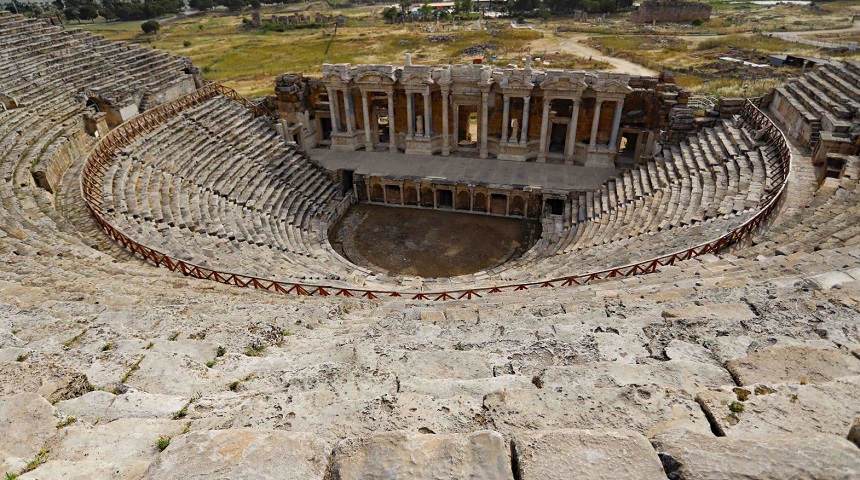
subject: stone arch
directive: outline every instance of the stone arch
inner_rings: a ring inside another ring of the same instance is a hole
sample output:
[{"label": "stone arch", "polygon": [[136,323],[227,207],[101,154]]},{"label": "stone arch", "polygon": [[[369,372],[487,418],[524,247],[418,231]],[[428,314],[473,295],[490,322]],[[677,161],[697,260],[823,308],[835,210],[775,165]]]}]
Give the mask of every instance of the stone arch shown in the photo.
[{"label": "stone arch", "polygon": [[471,210],[471,196],[469,190],[461,190],[457,193],[456,204],[456,210]]},{"label": "stone arch", "polygon": [[474,206],[472,210],[482,212],[487,212],[487,197],[485,193],[481,192],[476,192],[474,199]]},{"label": "stone arch", "polygon": [[370,191],[370,202],[384,202],[384,196],[382,184],[376,183],[371,186]]},{"label": "stone arch", "polygon": [[93,97],[88,97],[86,101],[86,109],[91,110],[97,112],[104,112],[104,109],[100,101]]},{"label": "stone arch", "polygon": [[525,216],[525,202],[522,196],[518,195],[514,195],[511,199],[509,215]]},{"label": "stone arch", "polygon": [[418,191],[416,187],[410,185],[404,188],[403,201],[405,205],[418,206]]},{"label": "stone arch", "polygon": [[13,98],[7,95],[0,93],[0,111],[4,111],[14,109],[18,107],[17,101]]},{"label": "stone arch", "polygon": [[421,186],[421,199],[420,206],[429,207],[433,208],[434,204],[434,193],[431,187],[427,186]]}]

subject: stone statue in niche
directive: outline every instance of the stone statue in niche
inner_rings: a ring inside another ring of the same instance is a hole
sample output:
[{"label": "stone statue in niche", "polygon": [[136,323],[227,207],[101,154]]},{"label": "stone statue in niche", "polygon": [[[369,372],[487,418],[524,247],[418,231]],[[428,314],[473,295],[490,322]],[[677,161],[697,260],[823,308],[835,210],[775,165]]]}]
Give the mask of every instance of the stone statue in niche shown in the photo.
[{"label": "stone statue in niche", "polygon": [[517,118],[513,118],[511,121],[511,134],[509,140],[509,141],[513,142],[517,142],[518,140],[519,128],[519,122]]},{"label": "stone statue in niche", "polygon": [[422,136],[424,135],[424,125],[423,116],[419,115],[417,116],[416,117],[416,129],[417,135]]}]

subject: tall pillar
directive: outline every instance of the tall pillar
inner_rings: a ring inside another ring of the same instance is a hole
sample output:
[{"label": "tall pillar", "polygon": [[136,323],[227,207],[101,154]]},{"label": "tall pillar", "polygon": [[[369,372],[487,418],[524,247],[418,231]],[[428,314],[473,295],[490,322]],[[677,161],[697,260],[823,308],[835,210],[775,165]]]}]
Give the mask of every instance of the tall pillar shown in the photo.
[{"label": "tall pillar", "polygon": [[599,124],[602,102],[603,104],[603,100],[598,99],[596,103],[595,113],[594,113],[591,132],[590,141],[589,145],[592,150],[595,147]]},{"label": "tall pillar", "polygon": [[387,115],[388,113],[389,131],[389,149],[392,153],[397,151],[395,132],[394,107],[394,92],[393,87],[388,91],[388,108]]},{"label": "tall pillar", "polygon": [[455,125],[453,133],[453,141],[452,143],[456,150],[459,145],[459,104],[455,102],[454,105],[454,109],[453,116]]},{"label": "tall pillar", "polygon": [[520,136],[520,143],[524,146],[526,145],[528,140],[529,120],[530,100],[530,96],[524,96],[523,112],[522,121]]},{"label": "tall pillar", "polygon": [[370,119],[369,108],[367,98],[367,92],[361,91],[362,98],[363,118],[365,134],[365,151],[373,151],[373,145],[372,134],[370,124]]},{"label": "tall pillar", "polygon": [[545,162],[546,160],[547,150],[549,141],[547,137],[548,131],[549,115],[552,99],[544,96],[543,101],[542,119],[541,124],[539,149],[539,153],[537,159],[538,162]]},{"label": "tall pillar", "polygon": [[353,103],[353,99],[349,88],[344,90],[345,111],[346,121],[346,128],[348,133],[351,134],[353,133],[355,124],[355,117]]},{"label": "tall pillar", "polygon": [[488,158],[487,140],[488,130],[488,91],[482,91],[482,104],[481,106],[482,110],[480,126],[480,146],[479,157],[483,159]]},{"label": "tall pillar", "polygon": [[339,115],[339,104],[337,95],[337,91],[329,87],[326,87],[328,95],[329,100],[330,112],[332,127],[335,132],[341,132],[341,127]]},{"label": "tall pillar", "polygon": [[508,132],[510,120],[509,119],[510,99],[508,95],[504,93],[503,98],[503,111],[502,128],[501,143],[505,144],[508,140]]},{"label": "tall pillar", "polygon": [[413,138],[414,134],[414,122],[415,118],[414,109],[414,93],[410,92],[407,92],[407,135],[409,139]]},{"label": "tall pillar", "polygon": [[568,127],[568,131],[567,140],[565,144],[565,161],[572,163],[573,156],[575,155],[576,141],[576,136],[578,125],[578,120],[580,103],[580,99],[575,99],[573,103],[572,114]]},{"label": "tall pillar", "polygon": [[447,87],[442,87],[442,118],[443,140],[442,155],[447,157],[450,153],[449,127],[448,110],[448,104],[449,92]]},{"label": "tall pillar", "polygon": [[623,100],[620,100],[615,103],[615,108],[609,146],[613,150],[617,148],[617,143],[618,137],[623,106]]},{"label": "tall pillar", "polygon": [[431,139],[433,131],[432,126],[432,108],[430,100],[430,93],[428,92],[423,93],[424,109],[424,136]]}]

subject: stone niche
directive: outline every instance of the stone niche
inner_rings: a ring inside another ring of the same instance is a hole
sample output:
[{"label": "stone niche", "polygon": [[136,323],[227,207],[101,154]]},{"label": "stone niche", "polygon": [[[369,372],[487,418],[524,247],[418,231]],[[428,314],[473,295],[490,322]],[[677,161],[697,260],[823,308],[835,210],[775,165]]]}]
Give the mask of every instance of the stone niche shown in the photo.
[{"label": "stone niche", "polygon": [[644,0],[640,5],[638,11],[630,17],[630,20],[636,23],[688,23],[696,19],[704,20],[709,19],[713,8],[707,4],[695,2],[688,2],[676,0]]}]

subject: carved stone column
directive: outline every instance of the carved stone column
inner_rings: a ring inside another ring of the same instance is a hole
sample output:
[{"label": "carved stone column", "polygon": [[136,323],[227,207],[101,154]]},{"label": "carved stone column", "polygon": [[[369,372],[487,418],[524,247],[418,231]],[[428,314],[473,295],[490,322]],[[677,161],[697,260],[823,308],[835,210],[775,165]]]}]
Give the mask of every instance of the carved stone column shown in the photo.
[{"label": "carved stone column", "polygon": [[326,87],[328,95],[329,101],[331,121],[332,125],[332,129],[336,132],[340,132],[341,128],[339,116],[339,104],[337,95],[337,91],[329,87]]},{"label": "carved stone column", "polygon": [[520,135],[520,142],[522,145],[526,145],[528,140],[529,120],[530,100],[530,96],[524,96],[523,110],[522,123]]},{"label": "carved stone column", "polygon": [[389,149],[392,153],[397,151],[395,131],[394,102],[394,92],[393,87],[388,91],[388,108],[387,115],[388,113],[389,131]]},{"label": "carved stone column", "polygon": [[568,125],[567,140],[565,144],[565,163],[572,163],[572,160],[575,154],[576,142],[576,136],[578,125],[578,120],[580,103],[580,99],[575,99],[573,103],[572,114],[570,121]]},{"label": "carved stone column", "polygon": [[459,104],[455,102],[454,107],[453,118],[454,116],[455,127],[453,133],[453,141],[452,143],[456,150],[459,145]]},{"label": "carved stone column", "polygon": [[510,120],[509,118],[510,100],[509,96],[505,93],[503,96],[503,111],[502,128],[501,143],[506,143],[508,140],[508,132]]},{"label": "carved stone column", "polygon": [[414,107],[414,94],[411,92],[407,92],[407,134],[408,138],[413,138],[414,134],[414,122],[415,118]]},{"label": "carved stone column", "polygon": [[450,155],[449,123],[448,114],[448,107],[449,91],[448,87],[442,87],[442,118],[443,140],[442,155],[446,156]]},{"label": "carved stone column", "polygon": [[488,91],[482,91],[481,115],[480,130],[480,146],[479,157],[483,159],[488,158],[487,138],[488,132]]},{"label": "carved stone column", "polygon": [[550,113],[551,103],[552,99],[545,97],[543,99],[543,105],[541,126],[540,135],[539,153],[537,159],[538,162],[545,162],[546,160],[547,150],[549,141],[547,137],[548,133],[549,113]]},{"label": "carved stone column", "polygon": [[362,99],[363,117],[365,136],[365,151],[373,151],[373,145],[372,134],[370,126],[370,119],[369,108],[367,98],[367,92],[361,90]]},{"label": "carved stone column", "polygon": [[616,101],[610,140],[609,143],[609,147],[613,149],[617,149],[617,143],[623,106],[623,100]]},{"label": "carved stone column", "polygon": [[603,100],[598,99],[596,103],[595,113],[594,113],[591,132],[590,141],[589,145],[591,149],[595,148],[598,131],[601,108]]},{"label": "carved stone column", "polygon": [[349,134],[351,134],[354,132],[355,120],[355,116],[353,103],[353,99],[349,88],[344,90],[345,109],[346,123],[346,129]]},{"label": "carved stone column", "polygon": [[430,100],[430,93],[428,92],[423,93],[424,109],[424,135],[428,138],[432,138],[433,132],[432,123],[432,106]]}]

